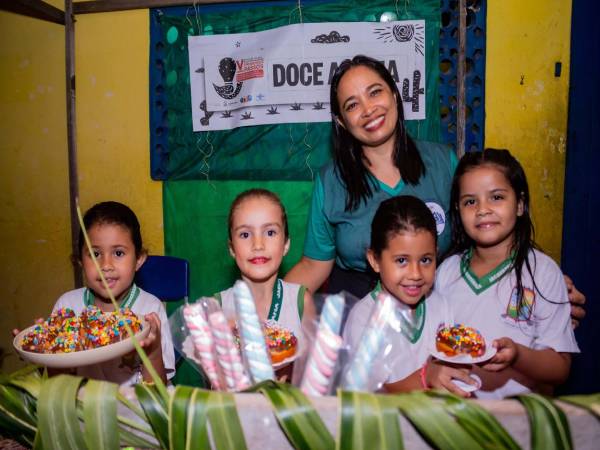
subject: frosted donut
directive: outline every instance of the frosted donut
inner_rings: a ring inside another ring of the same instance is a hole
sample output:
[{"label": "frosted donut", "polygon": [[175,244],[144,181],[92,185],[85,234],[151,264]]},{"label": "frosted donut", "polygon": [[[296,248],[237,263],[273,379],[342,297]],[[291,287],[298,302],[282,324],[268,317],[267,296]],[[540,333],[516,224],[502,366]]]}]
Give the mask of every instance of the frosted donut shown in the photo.
[{"label": "frosted donut", "polygon": [[468,354],[474,357],[482,356],[485,352],[486,348],[485,341],[480,332],[474,328],[466,326],[462,324],[457,324],[451,327],[443,327],[438,330],[436,338],[436,348],[439,352],[443,352],[447,356],[451,357],[461,354]]}]

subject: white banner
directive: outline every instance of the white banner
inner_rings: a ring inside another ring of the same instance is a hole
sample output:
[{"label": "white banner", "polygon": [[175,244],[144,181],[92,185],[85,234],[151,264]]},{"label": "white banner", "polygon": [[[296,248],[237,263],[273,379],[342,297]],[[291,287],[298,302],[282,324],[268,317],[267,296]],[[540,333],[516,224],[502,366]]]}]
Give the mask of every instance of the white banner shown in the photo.
[{"label": "white banner", "polygon": [[317,23],[296,24],[259,32],[221,35],[189,36],[188,42],[193,125],[194,131],[222,130],[251,125],[330,121],[329,94],[331,77],[341,61],[357,54],[366,54],[383,62],[394,78],[403,98],[406,120],[425,118],[425,24],[423,20],[381,23],[365,22]]}]

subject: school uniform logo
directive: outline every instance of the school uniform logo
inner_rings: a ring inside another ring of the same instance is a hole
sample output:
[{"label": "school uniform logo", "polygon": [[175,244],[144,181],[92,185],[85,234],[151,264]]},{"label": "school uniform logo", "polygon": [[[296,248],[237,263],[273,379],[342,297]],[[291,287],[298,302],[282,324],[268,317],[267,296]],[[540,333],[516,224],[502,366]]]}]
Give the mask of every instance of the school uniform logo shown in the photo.
[{"label": "school uniform logo", "polygon": [[444,210],[438,203],[432,202],[426,202],[426,204],[432,213],[436,223],[436,227],[438,236],[442,234],[445,228],[446,224],[446,216]]},{"label": "school uniform logo", "polygon": [[516,322],[530,322],[535,303],[535,294],[533,290],[526,288],[523,291],[523,301],[520,310],[518,310],[518,303],[517,288],[515,287],[512,291],[506,311],[506,313],[503,317],[511,319]]}]

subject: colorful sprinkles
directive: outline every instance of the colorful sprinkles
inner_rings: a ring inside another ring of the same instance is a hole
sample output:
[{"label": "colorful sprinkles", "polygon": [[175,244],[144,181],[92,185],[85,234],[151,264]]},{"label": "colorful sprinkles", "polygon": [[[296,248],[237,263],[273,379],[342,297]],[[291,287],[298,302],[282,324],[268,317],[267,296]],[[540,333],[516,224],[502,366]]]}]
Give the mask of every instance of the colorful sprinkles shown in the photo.
[{"label": "colorful sprinkles", "polygon": [[458,354],[469,354],[474,357],[482,356],[485,352],[485,341],[480,332],[474,328],[466,326],[463,324],[456,324],[451,327],[441,327],[438,331],[436,338],[436,349],[444,353],[448,356],[454,356]]},{"label": "colorful sprinkles", "polygon": [[142,329],[141,322],[135,314],[128,308],[110,312],[103,312],[95,306],[90,306],[83,310],[79,317],[70,308],[62,308],[54,312],[44,321],[38,321],[33,329],[21,341],[21,346],[24,350],[39,353],[67,353],[91,349],[118,342],[128,336],[123,324],[128,323],[135,334]]},{"label": "colorful sprinkles", "polygon": [[276,322],[272,320],[267,320],[264,324],[264,332],[269,350],[281,351],[290,349],[296,347],[297,343],[297,338],[291,331],[281,326]]}]

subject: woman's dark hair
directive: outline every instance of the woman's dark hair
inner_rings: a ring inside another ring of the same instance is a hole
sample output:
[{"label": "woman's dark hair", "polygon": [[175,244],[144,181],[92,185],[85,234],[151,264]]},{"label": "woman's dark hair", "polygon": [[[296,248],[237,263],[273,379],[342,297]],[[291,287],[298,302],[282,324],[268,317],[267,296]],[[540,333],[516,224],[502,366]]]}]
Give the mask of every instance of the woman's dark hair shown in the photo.
[{"label": "woman's dark hair", "polygon": [[516,218],[512,248],[514,259],[512,266],[516,273],[517,296],[517,311],[520,312],[524,305],[523,300],[524,289],[522,280],[523,266],[525,266],[533,281],[534,288],[543,297],[536,284],[528,258],[530,250],[539,248],[535,242],[535,232],[530,213],[530,196],[525,171],[519,162],[508,150],[487,148],[482,152],[474,152],[466,153],[461,159],[456,169],[451,188],[451,202],[450,215],[452,234],[452,246],[448,253],[465,255],[465,252],[476,244],[468,235],[465,230],[460,217],[460,179],[466,173],[481,166],[490,166],[501,171],[509,183],[515,194],[517,202],[522,202],[523,213]]},{"label": "woman's dark hair", "polygon": [[434,238],[435,245],[437,246],[437,229],[435,220],[430,210],[423,201],[413,196],[396,196],[381,202],[374,216],[371,227],[371,238],[370,249],[376,256],[380,256],[383,250],[388,247],[389,240],[398,234],[404,231],[416,232],[421,230],[429,232]]},{"label": "woman's dark hair", "polygon": [[369,68],[378,74],[390,88],[395,97],[398,114],[393,159],[395,165],[400,171],[403,180],[408,184],[416,185],[425,173],[425,166],[414,142],[407,133],[404,124],[402,97],[392,76],[381,62],[363,55],[358,55],[353,58],[344,60],[337,68],[331,80],[330,101],[332,116],[333,157],[337,175],[346,188],[347,194],[346,198],[345,211],[351,211],[356,209],[362,201],[367,201],[378,187],[370,177],[368,170],[365,166],[362,144],[337,121],[341,119],[341,111],[337,96],[339,83],[346,73],[352,68],[362,66]]},{"label": "woman's dark hair", "polygon": [[237,195],[231,205],[228,217],[228,226],[229,240],[231,240],[232,236],[233,217],[235,210],[245,200],[249,198],[254,198],[263,197],[269,199],[279,207],[281,211],[281,218],[284,230],[284,237],[286,241],[289,237],[287,215],[284,207],[278,195],[268,190],[259,188],[253,188],[245,191]]},{"label": "woman's dark hair", "polygon": [[[134,212],[127,206],[121,203],[112,201],[106,201],[93,206],[84,214],[83,221],[86,230],[89,231],[92,227],[97,225],[112,224],[119,225],[127,229],[130,233],[135,249],[136,257],[138,257],[143,253],[142,240],[139,222]],[[85,242],[82,230],[79,231],[79,259],[81,260]]]}]

